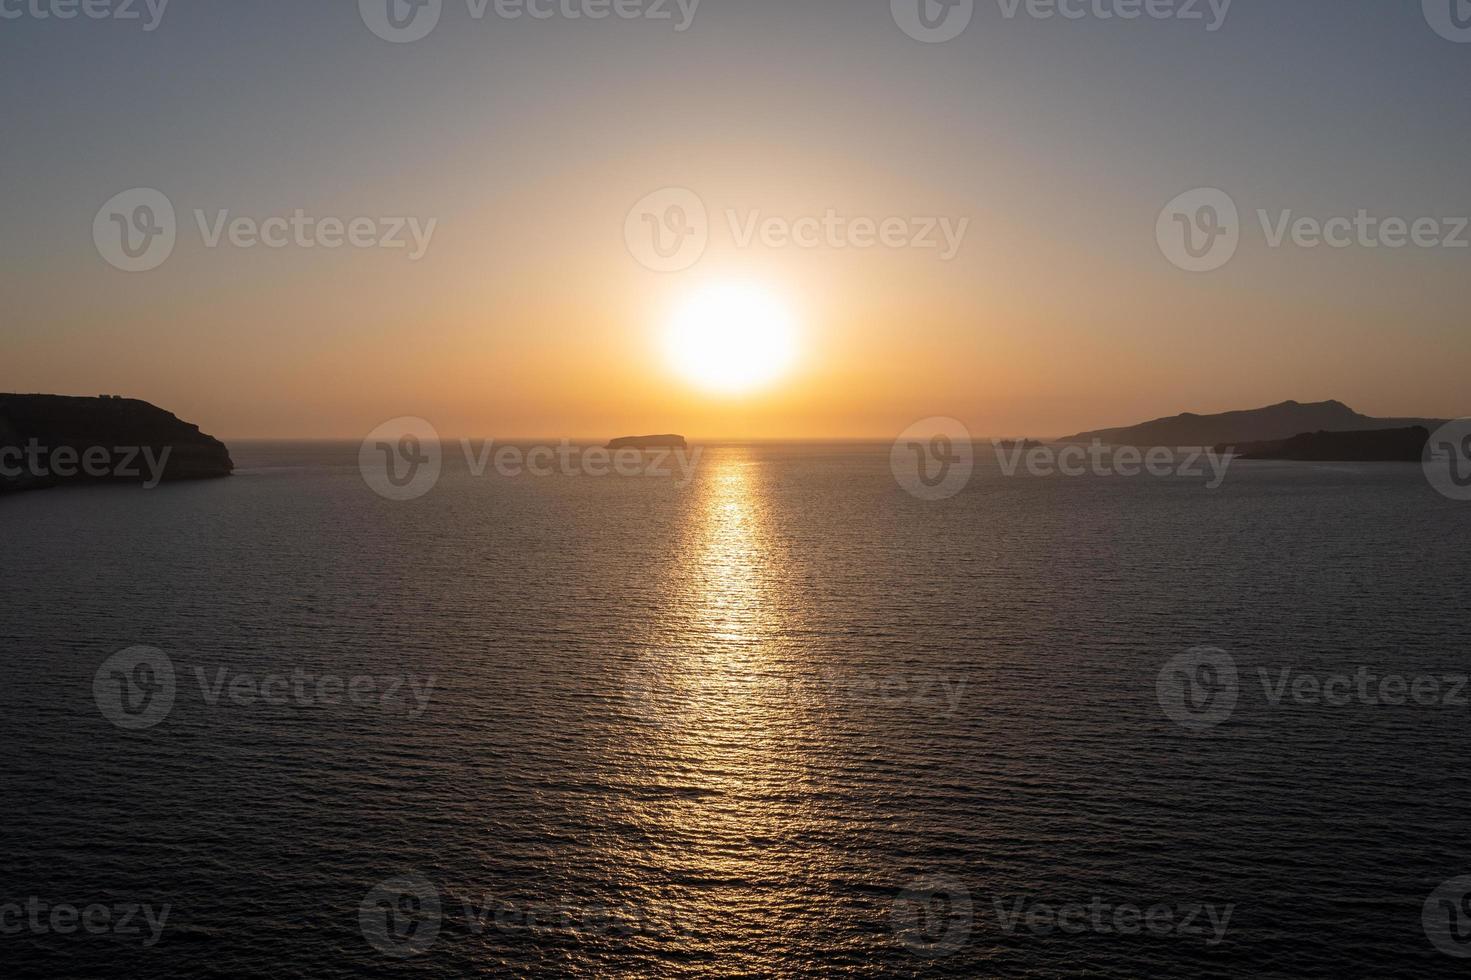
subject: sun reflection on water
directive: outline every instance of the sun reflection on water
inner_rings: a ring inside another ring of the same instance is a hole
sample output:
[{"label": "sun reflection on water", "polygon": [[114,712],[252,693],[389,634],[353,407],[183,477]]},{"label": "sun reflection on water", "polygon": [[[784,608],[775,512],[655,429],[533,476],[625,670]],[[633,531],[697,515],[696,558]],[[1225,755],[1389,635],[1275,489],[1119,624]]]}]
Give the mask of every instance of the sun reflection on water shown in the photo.
[{"label": "sun reflection on water", "polygon": [[[765,574],[770,559],[765,546],[761,501],[755,500],[756,464],[747,456],[720,459],[703,487],[702,518],[693,522],[690,566],[693,606],[691,627],[718,664],[729,663],[756,655],[774,627]],[[720,645],[714,650],[708,650],[708,642],[714,640]]]},{"label": "sun reflection on water", "polygon": [[782,589],[777,574],[778,555],[769,528],[770,504],[760,462],[748,451],[732,449],[712,451],[705,456],[706,471],[696,484],[678,560],[670,581],[671,606],[661,645],[647,666],[653,673],[649,707],[657,723],[672,730],[697,731],[713,725],[738,727],[750,735],[766,727],[773,683],[780,673],[784,620]]}]

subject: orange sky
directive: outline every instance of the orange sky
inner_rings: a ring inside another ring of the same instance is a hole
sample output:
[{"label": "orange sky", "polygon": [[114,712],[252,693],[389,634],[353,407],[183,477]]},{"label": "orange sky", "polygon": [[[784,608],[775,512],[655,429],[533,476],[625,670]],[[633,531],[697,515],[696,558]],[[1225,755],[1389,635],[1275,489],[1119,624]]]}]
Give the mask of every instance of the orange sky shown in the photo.
[{"label": "orange sky", "polygon": [[[1168,415],[1336,398],[1367,414],[1447,417],[1468,414],[1465,250],[1269,248],[1254,213],[1471,215],[1465,161],[1471,151],[1471,109],[1443,95],[1464,82],[1465,52],[1435,36],[1415,10],[1347,9],[1331,39],[1284,8],[1243,9],[1212,35],[1180,25],[989,23],[941,46],[905,38],[882,3],[869,12],[825,2],[794,14],[788,5],[705,5],[695,28],[678,36],[643,25],[462,25],[412,45],[389,45],[369,35],[355,14],[305,8],[287,37],[243,13],[174,11],[168,29],[123,43],[27,22],[34,44],[6,69],[19,138],[0,147],[0,164],[30,179],[7,213],[0,390],[127,394],[160,404],[221,437],[358,438],[388,418],[424,416],[446,436],[602,438],[674,430],[699,439],[887,438],[929,415],[957,416],[978,436],[1048,436]],[[669,369],[659,339],[670,308],[702,281],[753,280],[788,298],[800,327],[803,355],[786,379],[745,397],[712,397]],[[409,216],[438,223],[422,260],[384,249],[207,247],[194,212],[264,219],[298,209],[320,217]],[[794,220],[831,211],[875,220],[939,217],[969,224],[953,260],[924,249],[778,246],[735,241],[725,214]],[[1194,187],[1225,187],[1242,208],[1242,246],[1228,266],[1203,275],[1179,270],[1160,252],[1155,222],[1168,201]],[[104,262],[89,232],[104,201],[130,187],[158,188],[178,211],[178,246],[158,269],[126,274]],[[708,250],[692,269],[653,272],[626,245],[624,223],[638,200],[667,186],[693,189],[710,214]],[[94,86],[110,66],[127,71],[142,113],[98,106]],[[190,91],[177,84],[178,69],[212,53]]]}]

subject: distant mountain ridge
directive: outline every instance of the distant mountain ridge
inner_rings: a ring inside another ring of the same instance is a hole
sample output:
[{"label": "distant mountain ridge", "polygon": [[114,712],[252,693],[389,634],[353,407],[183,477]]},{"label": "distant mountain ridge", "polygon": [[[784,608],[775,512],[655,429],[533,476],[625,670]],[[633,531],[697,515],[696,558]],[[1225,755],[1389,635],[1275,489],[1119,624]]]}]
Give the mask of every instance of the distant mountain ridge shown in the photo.
[{"label": "distant mountain ridge", "polygon": [[1147,447],[1163,446],[1186,447],[1283,441],[1304,433],[1365,431],[1422,426],[1433,431],[1447,420],[1412,418],[1376,418],[1360,414],[1338,400],[1314,403],[1284,402],[1262,408],[1207,415],[1188,413],[1129,426],[1082,432],[1057,440],[1070,443],[1092,443],[1095,439],[1109,445]]}]

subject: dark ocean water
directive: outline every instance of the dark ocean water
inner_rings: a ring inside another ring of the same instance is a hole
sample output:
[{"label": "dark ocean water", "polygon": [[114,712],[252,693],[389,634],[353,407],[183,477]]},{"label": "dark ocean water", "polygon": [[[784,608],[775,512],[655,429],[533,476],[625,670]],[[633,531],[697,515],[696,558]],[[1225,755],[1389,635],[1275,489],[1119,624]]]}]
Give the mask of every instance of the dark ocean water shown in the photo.
[{"label": "dark ocean water", "polygon": [[[1471,713],[1467,697],[1471,508],[1437,496],[1414,465],[1237,464],[1218,491],[1198,479],[1008,477],[986,464],[959,496],[931,503],[906,495],[890,473],[888,447],[711,448],[693,479],[474,476],[451,462],[433,492],[409,503],[380,499],[359,476],[356,447],[240,445],[234,479],[145,490],[57,490],[0,499],[3,780],[0,853],[0,974],[7,976],[551,976],[1467,976],[1471,905],[1453,879],[1471,873]],[[1378,685],[1385,674],[1420,683],[1421,700]],[[106,928],[65,932],[70,907]],[[1164,690],[1178,676],[1199,681],[1182,702]]]}]

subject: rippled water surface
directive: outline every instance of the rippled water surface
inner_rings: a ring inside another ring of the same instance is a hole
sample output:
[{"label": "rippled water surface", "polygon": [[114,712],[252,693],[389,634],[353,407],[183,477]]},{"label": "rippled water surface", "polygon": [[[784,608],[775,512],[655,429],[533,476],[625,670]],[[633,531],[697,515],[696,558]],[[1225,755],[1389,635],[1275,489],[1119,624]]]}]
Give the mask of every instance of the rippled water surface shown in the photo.
[{"label": "rippled water surface", "polygon": [[[1442,687],[1438,704],[1318,703],[1271,695],[1285,675],[1464,676],[1471,508],[1438,497],[1413,465],[1238,464],[1218,491],[1192,479],[1008,478],[990,464],[954,499],[921,502],[895,483],[886,447],[710,448],[688,487],[664,479],[475,476],[453,464],[427,497],[397,504],[367,490],[353,447],[238,445],[236,478],[153,490],[58,490],[0,499],[3,781],[0,902],[168,908],[161,936],[75,933],[25,926],[0,937],[4,976],[763,976],[1462,976],[1471,965],[1432,944],[1421,916],[1434,889],[1471,869],[1471,710]],[[121,729],[100,709],[93,678],[111,655],[139,645],[161,650],[176,673],[173,707],[151,728]],[[1240,671],[1235,708],[1213,728],[1178,724],[1160,704],[1161,668],[1200,646],[1222,651]]]}]

